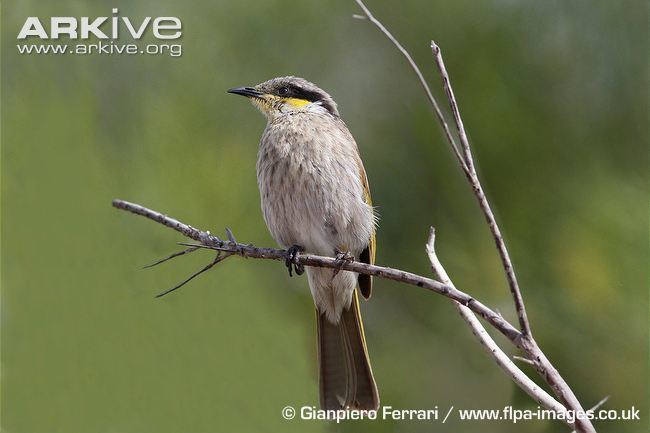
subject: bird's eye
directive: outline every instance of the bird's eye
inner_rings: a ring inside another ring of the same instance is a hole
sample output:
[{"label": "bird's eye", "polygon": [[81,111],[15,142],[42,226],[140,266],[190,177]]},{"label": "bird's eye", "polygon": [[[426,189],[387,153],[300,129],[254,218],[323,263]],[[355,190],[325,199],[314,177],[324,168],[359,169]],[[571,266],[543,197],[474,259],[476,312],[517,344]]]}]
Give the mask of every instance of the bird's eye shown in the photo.
[{"label": "bird's eye", "polygon": [[289,92],[289,88],[285,86],[284,86],[279,89],[279,94],[282,96],[287,95]]}]

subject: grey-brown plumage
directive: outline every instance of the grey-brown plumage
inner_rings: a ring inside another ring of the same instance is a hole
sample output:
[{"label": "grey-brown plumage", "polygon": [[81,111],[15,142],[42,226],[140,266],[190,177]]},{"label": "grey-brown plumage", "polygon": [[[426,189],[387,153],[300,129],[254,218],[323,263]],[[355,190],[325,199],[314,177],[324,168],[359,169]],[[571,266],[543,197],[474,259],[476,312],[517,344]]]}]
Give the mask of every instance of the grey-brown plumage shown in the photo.
[{"label": "grey-brown plumage", "polygon": [[[374,262],[374,241],[375,219],[365,172],[354,139],[339,116],[336,104],[328,94],[304,79],[293,77],[274,78],[254,87],[231,89],[230,92],[247,96],[266,115],[268,122],[261,140],[257,165],[257,174],[264,219],[274,239],[284,248],[299,247],[308,253],[330,256],[346,253],[369,263]],[[356,290],[358,284],[364,297],[370,297],[371,278],[351,272],[307,267],[307,276],[317,312],[320,370],[321,406],[326,409],[354,408],[375,410],[380,403],[368,357]]]}]

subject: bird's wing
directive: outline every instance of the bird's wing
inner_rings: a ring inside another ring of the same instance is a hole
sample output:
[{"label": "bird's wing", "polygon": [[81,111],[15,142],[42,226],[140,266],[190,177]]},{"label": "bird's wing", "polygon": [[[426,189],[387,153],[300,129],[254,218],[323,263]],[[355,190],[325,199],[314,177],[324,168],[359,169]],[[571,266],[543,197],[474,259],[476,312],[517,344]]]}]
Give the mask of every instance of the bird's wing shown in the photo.
[{"label": "bird's wing", "polygon": [[[374,227],[368,245],[362,252],[359,258],[362,263],[374,264],[375,260],[376,243]],[[360,291],[364,298],[368,299],[371,295],[372,287],[372,276],[363,274],[360,274],[358,279]],[[364,168],[359,158],[360,174],[364,191],[365,202],[372,206],[372,201],[367,176]]]}]

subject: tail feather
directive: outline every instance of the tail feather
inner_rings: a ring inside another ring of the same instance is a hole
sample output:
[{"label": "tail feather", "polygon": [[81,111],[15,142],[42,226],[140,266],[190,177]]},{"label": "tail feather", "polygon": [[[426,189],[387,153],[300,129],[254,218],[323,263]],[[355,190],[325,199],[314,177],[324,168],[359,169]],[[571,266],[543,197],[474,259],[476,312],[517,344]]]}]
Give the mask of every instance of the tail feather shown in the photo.
[{"label": "tail feather", "polygon": [[331,323],[324,314],[317,312],[320,372],[320,393],[321,407],[328,410],[333,409],[352,408],[356,409],[375,410],[379,407],[379,398],[368,355],[359,308],[357,290],[355,289],[353,299],[349,308],[343,311],[340,321],[336,324]]}]

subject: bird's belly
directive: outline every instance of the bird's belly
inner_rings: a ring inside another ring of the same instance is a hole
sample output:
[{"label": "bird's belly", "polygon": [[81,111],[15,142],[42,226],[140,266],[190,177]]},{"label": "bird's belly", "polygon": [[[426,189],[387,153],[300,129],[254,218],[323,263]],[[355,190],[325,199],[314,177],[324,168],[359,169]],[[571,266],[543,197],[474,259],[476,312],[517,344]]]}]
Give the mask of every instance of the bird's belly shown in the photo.
[{"label": "bird's belly", "polygon": [[[336,173],[329,173],[326,167],[307,167],[298,161],[276,160],[258,169],[258,179],[261,195],[261,202],[265,220],[270,232],[276,241],[285,248],[297,244],[310,253],[330,256],[339,251],[349,251],[356,256],[368,245],[374,223],[372,209],[363,199],[363,192],[353,190],[360,187],[358,179],[354,178],[354,174],[340,170]],[[331,177],[336,177],[337,181],[331,181]]]}]

